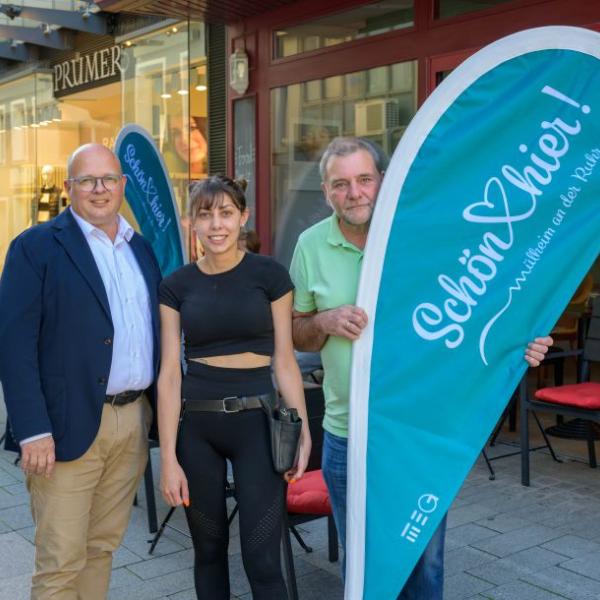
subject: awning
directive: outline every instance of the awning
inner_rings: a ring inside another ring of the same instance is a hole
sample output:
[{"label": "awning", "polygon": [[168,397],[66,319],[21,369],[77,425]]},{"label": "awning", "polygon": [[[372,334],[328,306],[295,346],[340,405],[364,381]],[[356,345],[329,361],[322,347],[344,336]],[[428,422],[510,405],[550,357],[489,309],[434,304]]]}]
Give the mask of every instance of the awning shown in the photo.
[{"label": "awning", "polygon": [[94,35],[105,35],[107,31],[106,16],[98,13],[98,8],[91,3],[78,10],[65,10],[42,8],[35,6],[13,4],[9,2],[0,2],[0,58],[8,60],[25,62],[35,59],[38,55],[38,48],[48,48],[62,50],[73,49],[73,40],[75,32],[84,32]]},{"label": "awning", "polygon": [[291,4],[297,0],[254,0],[250,3],[246,0],[96,0],[96,4],[104,11],[115,12],[131,12],[175,18],[196,18],[215,23],[231,23],[246,18],[258,15],[285,5]]}]

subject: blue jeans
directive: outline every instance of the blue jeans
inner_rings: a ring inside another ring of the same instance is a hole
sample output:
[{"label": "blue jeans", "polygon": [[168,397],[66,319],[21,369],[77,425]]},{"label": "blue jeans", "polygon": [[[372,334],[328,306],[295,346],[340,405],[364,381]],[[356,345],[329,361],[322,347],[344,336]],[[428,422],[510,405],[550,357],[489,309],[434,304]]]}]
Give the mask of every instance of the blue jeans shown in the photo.
[{"label": "blue jeans", "polygon": [[[342,575],[345,573],[346,520],[347,468],[347,439],[337,436],[325,431],[324,436],[322,460],[322,472],[328,488],[334,518],[343,550]],[[443,600],[443,566],[446,517],[444,517],[406,583],[397,600]]]}]

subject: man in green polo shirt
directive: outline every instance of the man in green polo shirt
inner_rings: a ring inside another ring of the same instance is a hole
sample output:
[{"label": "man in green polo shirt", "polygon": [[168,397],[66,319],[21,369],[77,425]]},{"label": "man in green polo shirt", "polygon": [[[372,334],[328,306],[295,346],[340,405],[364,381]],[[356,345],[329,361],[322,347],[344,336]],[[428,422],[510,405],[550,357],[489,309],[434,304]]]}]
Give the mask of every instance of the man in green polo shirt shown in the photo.
[{"label": "man in green polo shirt", "polygon": [[[342,307],[343,318],[331,325],[344,327],[344,317],[349,325],[354,319],[366,323],[366,313],[353,305],[356,299],[363,249],[346,240],[341,231],[336,213],[302,233],[292,261],[291,271],[296,287],[294,309],[300,313],[311,313],[316,310],[323,318],[326,311]],[[338,436],[348,437],[348,400],[352,342],[341,330],[337,335],[330,335],[320,348],[324,374],[323,386],[327,404],[324,426],[326,430]]]},{"label": "man in green polo shirt", "polygon": [[[320,351],[324,370],[323,385],[325,400],[324,436],[322,466],[341,543],[345,549],[346,531],[346,499],[349,390],[352,342],[358,338],[368,321],[365,311],[355,305],[362,259],[372,214],[388,160],[379,147],[365,138],[335,138],[329,145],[320,162],[321,185],[326,199],[334,213],[302,233],[296,246],[290,269],[291,276],[295,284],[293,330],[294,344],[299,351]],[[445,518],[438,528],[402,591],[398,600],[441,600],[443,593],[443,559]],[[552,341],[548,336],[530,343],[524,358],[533,366],[539,365]]]}]

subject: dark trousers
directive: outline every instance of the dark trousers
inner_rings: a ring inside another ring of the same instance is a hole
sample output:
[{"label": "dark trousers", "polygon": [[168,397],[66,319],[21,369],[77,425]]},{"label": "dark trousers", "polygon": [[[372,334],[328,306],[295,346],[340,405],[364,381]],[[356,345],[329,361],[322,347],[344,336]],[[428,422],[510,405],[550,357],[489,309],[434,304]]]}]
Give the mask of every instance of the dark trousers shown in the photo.
[{"label": "dark trousers", "polygon": [[[284,497],[284,481],[273,469],[266,415],[260,408],[233,413],[188,411],[184,415],[178,442],[178,459],[187,476],[190,493],[190,504],[186,512],[195,552],[194,574],[197,598],[204,600],[229,600],[230,596],[227,552],[229,537],[225,499],[227,467],[226,458],[232,462],[236,497],[239,507],[240,536],[243,564],[251,587],[253,600],[280,600],[286,597],[286,589],[281,569],[280,545]],[[203,378],[197,381],[203,387],[194,394],[197,399],[217,398],[232,395],[247,395],[269,391],[270,379],[249,386],[247,373],[243,386],[249,391],[237,391],[227,385],[211,391],[212,383]],[[196,379],[200,368],[193,366],[186,376],[183,393],[194,393],[195,383],[190,377]],[[217,369],[233,376],[234,369]],[[202,365],[202,372],[206,374],[206,368]]]}]

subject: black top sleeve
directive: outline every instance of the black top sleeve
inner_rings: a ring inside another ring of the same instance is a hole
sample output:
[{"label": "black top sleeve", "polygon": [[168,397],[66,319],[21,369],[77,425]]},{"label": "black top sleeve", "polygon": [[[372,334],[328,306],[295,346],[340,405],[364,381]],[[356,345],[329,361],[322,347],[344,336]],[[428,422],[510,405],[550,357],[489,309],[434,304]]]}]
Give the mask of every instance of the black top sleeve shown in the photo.
[{"label": "black top sleeve", "polygon": [[161,281],[159,288],[159,303],[167,306],[175,310],[179,311],[181,306],[181,299],[177,284],[177,280],[171,276]]},{"label": "black top sleeve", "polygon": [[289,274],[288,270],[275,260],[269,260],[268,263],[269,267],[266,274],[268,278],[267,282],[266,291],[269,300],[272,302],[279,299],[289,292],[294,289],[294,285]]}]

